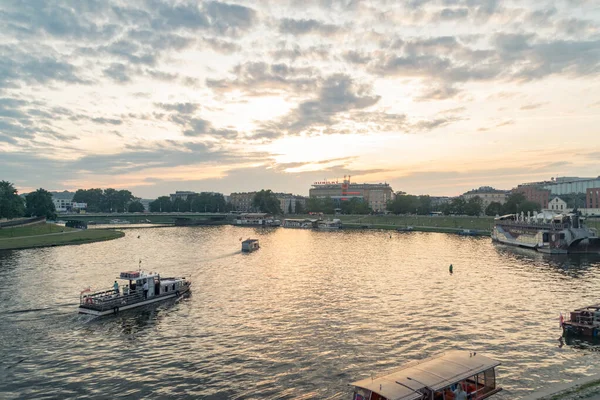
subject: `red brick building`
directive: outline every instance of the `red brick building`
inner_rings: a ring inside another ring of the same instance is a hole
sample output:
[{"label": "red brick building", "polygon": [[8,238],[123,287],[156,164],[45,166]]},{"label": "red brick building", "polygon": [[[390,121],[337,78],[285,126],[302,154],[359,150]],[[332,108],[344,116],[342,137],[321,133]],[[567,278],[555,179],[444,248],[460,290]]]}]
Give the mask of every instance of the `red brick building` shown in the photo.
[{"label": "red brick building", "polygon": [[536,202],[540,205],[543,210],[548,208],[549,199],[551,191],[546,189],[541,189],[535,186],[521,185],[514,189],[513,190],[514,193],[522,193],[528,201]]},{"label": "red brick building", "polygon": [[586,202],[587,208],[600,208],[600,188],[588,188],[586,191]]}]

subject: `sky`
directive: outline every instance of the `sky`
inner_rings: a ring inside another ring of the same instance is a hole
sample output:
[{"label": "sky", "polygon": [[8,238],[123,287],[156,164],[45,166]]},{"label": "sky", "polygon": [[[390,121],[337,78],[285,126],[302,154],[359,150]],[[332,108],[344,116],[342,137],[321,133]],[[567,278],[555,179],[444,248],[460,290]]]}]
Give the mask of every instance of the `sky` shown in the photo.
[{"label": "sky", "polygon": [[3,0],[0,9],[0,179],[12,182],[23,193],[42,187],[51,191],[110,187],[130,190],[137,197],[154,198],[179,190],[231,192],[267,189],[306,195],[313,181],[338,180],[349,174],[352,182],[389,183],[396,192],[453,196],[483,185],[507,190],[521,183],[563,176],[600,176],[600,2],[593,0],[534,1],[456,0],[319,0],[211,1],[151,0],[19,1]]}]

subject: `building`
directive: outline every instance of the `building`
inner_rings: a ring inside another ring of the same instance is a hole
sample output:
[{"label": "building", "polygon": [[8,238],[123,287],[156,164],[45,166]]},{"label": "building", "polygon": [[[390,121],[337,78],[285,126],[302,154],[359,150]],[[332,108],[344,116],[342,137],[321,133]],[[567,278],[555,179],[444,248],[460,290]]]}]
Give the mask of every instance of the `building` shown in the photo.
[{"label": "building", "polygon": [[526,184],[524,185],[520,185],[516,188],[511,191],[514,193],[520,193],[525,196],[526,200],[534,202],[539,204],[542,209],[548,209],[549,198],[551,193],[551,191],[547,189],[542,189],[535,185],[531,184]]},{"label": "building", "polygon": [[588,188],[586,191],[586,207],[589,208],[600,208],[600,188]]},{"label": "building", "polygon": [[390,185],[386,183],[370,184],[365,183],[361,184],[350,183],[350,176],[344,178],[343,183],[326,181],[320,182],[315,182],[309,190],[309,197],[314,198],[325,198],[330,197],[339,205],[340,202],[349,200],[355,198],[367,202],[370,208],[375,211],[385,211],[388,201],[393,200],[393,191]]},{"label": "building", "polygon": [[170,194],[170,198],[171,202],[174,202],[177,198],[181,199],[185,201],[187,200],[188,196],[197,194],[196,192],[190,191],[176,191],[175,194]]},{"label": "building", "polygon": [[257,192],[242,192],[238,193],[231,193],[229,197],[230,202],[234,211],[248,212],[255,211],[253,205],[253,200]]},{"label": "building", "polygon": [[568,211],[572,211],[568,208],[567,202],[558,197],[554,197],[548,204],[548,210],[560,213]]},{"label": "building", "polygon": [[563,177],[551,178],[551,180],[547,181],[534,182],[525,184],[518,186],[536,186],[540,188],[550,190],[551,195],[557,195],[557,196],[574,193],[586,193],[586,190],[592,188],[600,188],[600,176],[594,178],[568,177]]},{"label": "building", "polygon": [[482,201],[483,209],[487,208],[492,202],[497,202],[503,205],[506,201],[507,191],[502,190],[498,190],[492,187],[488,186],[482,186],[482,187],[465,192],[462,196],[466,201],[478,196]]},{"label": "building", "polygon": [[73,202],[70,200],[53,198],[54,205],[57,212],[79,212],[87,208],[87,203],[81,203]]}]

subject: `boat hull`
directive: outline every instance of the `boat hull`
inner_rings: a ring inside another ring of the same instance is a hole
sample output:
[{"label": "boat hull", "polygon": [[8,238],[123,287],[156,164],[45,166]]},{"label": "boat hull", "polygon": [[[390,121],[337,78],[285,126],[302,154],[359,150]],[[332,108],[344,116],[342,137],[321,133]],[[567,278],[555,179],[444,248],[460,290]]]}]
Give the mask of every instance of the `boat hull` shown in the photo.
[{"label": "boat hull", "polygon": [[174,292],[153,297],[154,298],[147,299],[133,303],[123,305],[109,309],[100,311],[85,307],[84,305],[79,307],[79,313],[97,316],[104,316],[113,314],[117,314],[118,312],[127,310],[159,302],[164,301],[169,299],[178,298],[189,292],[190,292],[190,284],[182,291],[178,292]]},{"label": "boat hull", "polygon": [[555,255],[576,253],[579,254],[600,254],[600,241],[597,237],[590,235],[591,232],[583,229],[574,229],[570,227],[562,227],[558,229],[549,226],[529,225],[525,223],[513,223],[511,224],[498,224],[494,226],[491,237],[493,241],[508,245],[516,246],[535,250],[541,253]]}]

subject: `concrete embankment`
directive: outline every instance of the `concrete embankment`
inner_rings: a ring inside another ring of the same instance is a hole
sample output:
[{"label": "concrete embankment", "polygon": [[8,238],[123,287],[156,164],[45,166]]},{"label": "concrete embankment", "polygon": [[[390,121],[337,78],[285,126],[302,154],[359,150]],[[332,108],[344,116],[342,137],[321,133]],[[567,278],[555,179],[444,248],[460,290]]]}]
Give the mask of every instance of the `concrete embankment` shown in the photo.
[{"label": "concrete embankment", "polygon": [[584,377],[572,382],[568,382],[551,386],[538,391],[531,395],[524,397],[523,400],[577,400],[581,399],[594,400],[600,400],[600,373],[589,377]]}]

